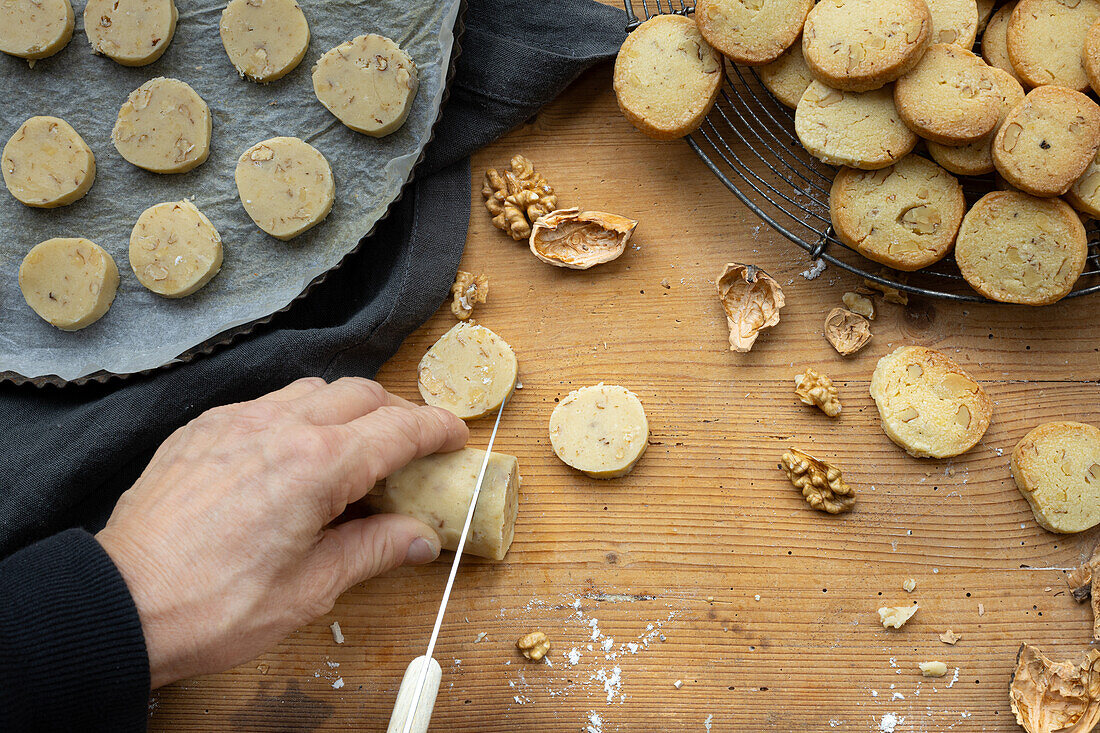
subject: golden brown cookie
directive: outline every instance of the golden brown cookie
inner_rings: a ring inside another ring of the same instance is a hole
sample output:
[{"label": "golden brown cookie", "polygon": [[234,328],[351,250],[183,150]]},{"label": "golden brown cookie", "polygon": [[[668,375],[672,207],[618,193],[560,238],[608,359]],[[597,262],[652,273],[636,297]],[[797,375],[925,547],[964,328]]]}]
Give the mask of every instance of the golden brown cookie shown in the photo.
[{"label": "golden brown cookie", "polygon": [[993,158],[998,172],[1012,186],[1037,196],[1057,196],[1065,193],[1084,172],[1100,147],[1100,106],[1082,93],[1055,86],[1044,86],[1033,90],[1009,112],[995,138],[993,146]]},{"label": "golden brown cookie", "polygon": [[1065,199],[1080,212],[1093,218],[1100,219],[1100,151],[1086,169],[1085,173],[1072,185],[1065,195]]},{"label": "golden brown cookie", "polygon": [[1016,72],[1026,84],[1033,87],[1052,84],[1083,92],[1089,87],[1083,62],[1086,37],[1089,27],[1100,18],[1100,0],[1020,0],[1013,12],[1007,30],[1007,45],[1008,55]]},{"label": "golden brown cookie", "polygon": [[959,145],[975,141],[992,132],[999,120],[1001,103],[991,68],[973,53],[954,44],[932,44],[918,65],[895,84],[895,103],[905,124],[923,138],[946,145]]},{"label": "golden brown cookie", "polygon": [[1084,269],[1087,253],[1087,235],[1081,220],[1071,207],[1059,199],[1044,199],[1013,191],[994,191],[981,198],[964,217],[956,242],[955,257],[961,272],[969,284],[981,294],[993,300],[1030,305],[1045,305],[1058,301],[1070,292]]},{"label": "golden brown cookie", "polygon": [[965,211],[963,188],[953,176],[927,159],[910,154],[893,166],[875,171],[864,171],[844,167],[835,177],[830,194],[830,215],[835,232],[840,241],[873,260],[899,270],[914,271],[940,260],[950,251]]},{"label": "golden brown cookie", "polygon": [[796,108],[799,101],[813,79],[811,72],[803,57],[801,40],[794,43],[775,61],[760,67],[758,74],[765,87],[783,104],[791,108]]},{"label": "golden brown cookie", "polygon": [[1100,95],[1100,20],[1096,20],[1090,27],[1087,33],[1083,61],[1086,76],[1093,91]]},{"label": "golden brown cookie", "polygon": [[1000,8],[992,15],[982,36],[981,48],[983,57],[992,66],[1002,69],[1022,83],[1009,58],[1007,48],[1007,28],[1016,3],[1012,2]]},{"label": "golden brown cookie", "polygon": [[734,62],[752,65],[761,65],[775,60],[798,38],[808,13],[813,6],[815,0],[755,0],[748,2],[741,0],[698,0],[694,17],[700,31],[709,44]]},{"label": "golden brown cookie", "polygon": [[910,152],[916,145],[918,138],[901,120],[894,105],[892,86],[866,92],[843,92],[829,88],[815,80],[806,90],[796,109],[795,130],[802,144],[810,153],[829,164],[872,170],[892,165]]},{"label": "golden brown cookie", "polygon": [[700,124],[717,97],[722,81],[723,63],[720,54],[707,43],[693,20],[679,15],[657,15],[630,33],[620,49],[615,64],[613,84],[620,109],[629,121],[642,132],[657,139],[675,139],[688,134]]},{"label": "golden brown cookie", "polygon": [[946,146],[928,140],[927,145],[928,152],[936,162],[953,173],[960,175],[983,175],[994,171],[992,152],[992,146],[995,135],[1010,110],[1024,99],[1025,93],[1020,83],[1010,74],[998,68],[990,67],[990,72],[995,83],[995,90],[1000,100],[1000,117],[994,131],[977,141],[960,146]]},{"label": "golden brown cookie", "polygon": [[917,64],[928,45],[931,35],[931,16],[924,0],[824,0],[813,7],[807,17],[803,33],[803,55],[815,78],[832,88],[847,91],[867,91],[879,88],[905,74]]},{"label": "golden brown cookie", "polygon": [[1015,447],[1011,461],[1012,473],[1018,488],[1031,507],[1037,522],[1049,531],[1064,533],[1080,532],[1100,523],[1100,429],[1092,425],[1067,421],[1044,423],[1030,431]]},{"label": "golden brown cookie", "polygon": [[977,0],[976,4],[978,15],[978,21],[977,30],[979,34],[983,32],[987,26],[990,19],[997,5],[997,0]]},{"label": "golden brown cookie", "polygon": [[970,449],[982,438],[991,421],[993,402],[970,375],[945,354],[920,346],[902,346],[878,362],[870,383],[870,393],[878,409],[883,430],[891,440],[915,457],[946,458],[956,456]]},{"label": "golden brown cookie", "polygon": [[953,43],[969,50],[975,42],[978,30],[979,14],[976,0],[926,0],[932,19],[931,43]]}]

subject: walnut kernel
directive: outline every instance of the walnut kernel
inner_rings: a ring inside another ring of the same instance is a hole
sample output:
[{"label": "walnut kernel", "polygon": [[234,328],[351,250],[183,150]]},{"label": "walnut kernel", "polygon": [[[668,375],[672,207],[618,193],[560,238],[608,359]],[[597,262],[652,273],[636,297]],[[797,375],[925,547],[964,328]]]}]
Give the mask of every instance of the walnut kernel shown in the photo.
[{"label": "walnut kernel", "polygon": [[939,635],[940,642],[950,645],[954,645],[962,638],[949,629]]},{"label": "walnut kernel", "polygon": [[743,353],[750,351],[761,331],[776,325],[780,319],[779,312],[785,303],[784,293],[776,281],[756,266],[737,263],[728,263],[715,283],[727,317],[731,350]]},{"label": "walnut kernel", "polygon": [[798,449],[792,449],[783,454],[781,466],[793,485],[802,491],[804,497],[811,507],[832,514],[838,514],[850,510],[855,502],[854,490],[844,482],[841,472],[834,467]]},{"label": "walnut kernel", "polygon": [[847,309],[864,317],[870,320],[874,320],[875,316],[874,302],[866,296],[855,292],[845,292],[842,296],[842,301]]},{"label": "walnut kernel", "polygon": [[947,671],[947,667],[945,663],[941,661],[918,662],[918,666],[923,676],[928,677],[942,677],[946,675]]},{"label": "walnut kernel", "polygon": [[1064,730],[1089,731],[1100,721],[1100,651],[1092,649],[1073,659],[1055,662],[1037,648],[1024,642],[1020,649],[1009,692],[1011,707],[1017,722],[1029,733],[1051,733]]},{"label": "walnut kernel", "polygon": [[795,375],[795,391],[802,403],[808,405],[817,405],[827,416],[836,417],[841,413],[842,409],[838,390],[828,377],[808,368],[803,374]]},{"label": "walnut kernel", "polygon": [[510,162],[511,170],[501,173],[494,169],[488,169],[482,191],[486,206],[492,217],[493,225],[509,234],[516,241],[526,240],[531,235],[531,225],[540,217],[557,208],[557,198],[552,187],[543,176],[534,170],[532,162],[522,155],[515,155]]},{"label": "walnut kernel", "polygon": [[581,211],[575,207],[553,211],[540,217],[533,222],[530,238],[530,249],[538,259],[552,265],[573,269],[585,269],[614,260],[622,254],[638,222],[629,218],[598,211]]},{"label": "walnut kernel", "polygon": [[880,620],[884,628],[891,627],[895,629],[900,629],[918,610],[919,606],[915,604],[910,606],[882,607],[878,609]]},{"label": "walnut kernel", "polygon": [[916,583],[915,579],[911,578],[907,578],[902,584],[903,590],[909,593],[913,592],[916,587]]},{"label": "walnut kernel", "polygon": [[[908,294],[894,287],[876,282],[869,279],[864,279],[863,282],[865,286],[882,293],[886,302],[898,304],[903,306],[908,304]],[[906,283],[906,277],[883,269],[877,273],[880,277],[891,278],[899,282]]]},{"label": "walnut kernel", "polygon": [[846,356],[856,353],[869,343],[872,337],[869,321],[862,316],[843,308],[834,308],[829,313],[824,324],[824,336],[839,354]]},{"label": "walnut kernel", "polygon": [[452,313],[461,321],[469,319],[476,304],[486,302],[489,291],[489,280],[487,275],[476,275],[472,273],[459,270],[451,289],[453,300],[451,306]]},{"label": "walnut kernel", "polygon": [[516,646],[527,659],[534,661],[538,661],[542,659],[551,648],[551,643],[545,633],[541,631],[533,631],[521,637],[516,643]]}]

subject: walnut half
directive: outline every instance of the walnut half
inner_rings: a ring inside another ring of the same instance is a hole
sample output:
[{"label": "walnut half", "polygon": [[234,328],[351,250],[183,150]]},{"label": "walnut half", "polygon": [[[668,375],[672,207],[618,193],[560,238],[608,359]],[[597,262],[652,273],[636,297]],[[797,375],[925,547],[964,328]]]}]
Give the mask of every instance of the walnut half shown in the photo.
[{"label": "walnut half", "polygon": [[459,270],[451,289],[453,300],[451,306],[451,311],[459,321],[464,321],[469,319],[476,304],[486,302],[489,290],[489,280],[487,275],[476,275],[472,273]]},{"label": "walnut half", "polygon": [[1069,733],[1087,733],[1100,721],[1100,651],[1092,649],[1073,659],[1055,662],[1034,646],[1024,643],[1020,649],[1009,692],[1011,707],[1018,723],[1029,733],[1053,733],[1060,730]]},{"label": "walnut half", "polygon": [[530,249],[539,260],[555,266],[573,269],[585,269],[617,259],[625,250],[626,246],[638,223],[633,219],[598,211],[581,211],[576,207],[554,211],[537,219],[533,224],[530,236]]},{"label": "walnut half", "polygon": [[557,198],[552,187],[543,176],[534,170],[532,162],[522,155],[515,155],[510,162],[511,170],[502,173],[490,168],[486,173],[482,191],[486,206],[492,217],[493,225],[509,234],[516,241],[526,240],[531,235],[531,226],[539,217],[552,211],[557,207]]},{"label": "walnut half", "polygon": [[727,317],[731,350],[743,353],[749,352],[762,330],[777,325],[780,319],[779,311],[785,304],[785,298],[782,290],[776,281],[756,266],[738,263],[728,263],[716,281],[717,289]]},{"label": "walnut half", "polygon": [[828,377],[811,369],[807,368],[804,374],[795,375],[795,391],[801,402],[807,405],[817,405],[827,416],[836,417],[841,413],[842,409],[838,390]]},{"label": "walnut half", "polygon": [[839,354],[846,356],[856,353],[869,343],[872,337],[869,321],[863,316],[840,307],[831,310],[826,318],[824,325],[824,334],[826,339]]},{"label": "walnut half", "polygon": [[551,643],[545,633],[541,631],[533,631],[521,637],[516,643],[516,646],[527,659],[534,661],[540,661],[551,648]]},{"label": "walnut half", "polygon": [[783,454],[781,466],[793,485],[802,491],[804,497],[811,507],[832,514],[837,514],[851,510],[855,502],[854,490],[844,482],[840,470],[798,449],[792,449]]}]

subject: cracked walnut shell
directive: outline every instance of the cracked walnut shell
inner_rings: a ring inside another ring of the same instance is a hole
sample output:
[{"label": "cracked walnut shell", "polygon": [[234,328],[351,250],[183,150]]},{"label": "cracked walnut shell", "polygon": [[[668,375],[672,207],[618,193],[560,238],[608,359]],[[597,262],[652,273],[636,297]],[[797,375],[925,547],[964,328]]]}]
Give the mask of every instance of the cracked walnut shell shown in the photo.
[{"label": "cracked walnut shell", "polygon": [[627,244],[638,223],[633,219],[598,211],[581,211],[576,207],[554,211],[539,218],[533,223],[530,238],[530,249],[539,260],[555,266],[573,269],[585,269],[617,259],[625,250]]},{"label": "cracked walnut shell", "polygon": [[453,300],[451,306],[451,311],[459,321],[465,321],[469,319],[476,304],[486,302],[489,291],[489,280],[487,275],[476,275],[472,273],[459,270],[451,289]]},{"label": "cracked walnut shell", "polygon": [[728,263],[715,283],[727,317],[730,335],[730,349],[744,354],[750,351],[761,331],[776,325],[780,319],[779,311],[785,304],[784,294],[778,283],[757,266],[738,263]]},{"label": "cracked walnut shell", "polygon": [[1056,662],[1045,655],[1035,646],[1025,643],[1020,648],[1009,692],[1011,707],[1017,722],[1029,733],[1053,733],[1060,730],[1069,733],[1087,733],[1100,721],[1100,653],[1093,648],[1073,659]]},{"label": "cracked walnut shell", "polygon": [[551,648],[551,642],[543,631],[533,631],[523,636],[516,642],[516,646],[527,659],[534,661],[538,661],[542,659]]},{"label": "cracked walnut shell", "polygon": [[793,449],[783,454],[781,466],[793,485],[801,490],[804,497],[811,507],[832,514],[839,514],[850,510],[855,502],[854,490],[844,482],[840,470],[800,450]]},{"label": "cracked walnut shell", "polygon": [[836,307],[830,311],[824,323],[824,336],[839,354],[846,356],[856,353],[869,343],[872,337],[869,321],[863,316],[843,308]]},{"label": "cracked walnut shell", "polygon": [[828,377],[811,369],[806,369],[804,374],[795,375],[795,391],[803,404],[818,406],[827,416],[836,417],[841,413],[842,409],[838,390]]},{"label": "cracked walnut shell", "polygon": [[510,162],[511,170],[501,173],[494,169],[488,169],[482,189],[485,204],[492,217],[493,225],[509,234],[516,241],[526,240],[531,234],[531,226],[539,217],[549,213],[557,208],[557,198],[552,187],[543,176],[534,170],[532,162],[522,155],[515,155]]}]

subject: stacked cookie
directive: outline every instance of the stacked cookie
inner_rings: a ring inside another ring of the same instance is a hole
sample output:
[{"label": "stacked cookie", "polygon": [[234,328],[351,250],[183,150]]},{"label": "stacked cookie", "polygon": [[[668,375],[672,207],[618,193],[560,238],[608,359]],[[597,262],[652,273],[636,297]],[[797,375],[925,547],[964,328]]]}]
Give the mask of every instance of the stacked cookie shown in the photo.
[{"label": "stacked cookie", "polygon": [[[898,270],[915,271],[935,263],[954,251],[962,274],[974,289],[993,300],[1034,305],[1050,304],[1069,294],[1085,267],[1088,241],[1083,218],[1100,218],[1100,106],[1089,94],[1100,93],[1100,0],[1024,0],[1000,6],[991,0],[790,0],[698,0],[694,26],[686,18],[656,17],[632,32],[615,67],[615,87],[622,110],[643,131],[664,139],[683,136],[700,124],[714,100],[720,81],[712,60],[717,51],[735,63],[757,66],[760,79],[780,102],[795,109],[795,132],[805,149],[824,162],[841,167],[831,189],[830,214],[837,239],[872,260]],[[959,177],[994,174],[998,189],[967,207]],[[689,42],[654,44],[658,29],[676,23]],[[690,62],[670,78],[669,45]],[[981,36],[983,57],[970,50]]]}]

